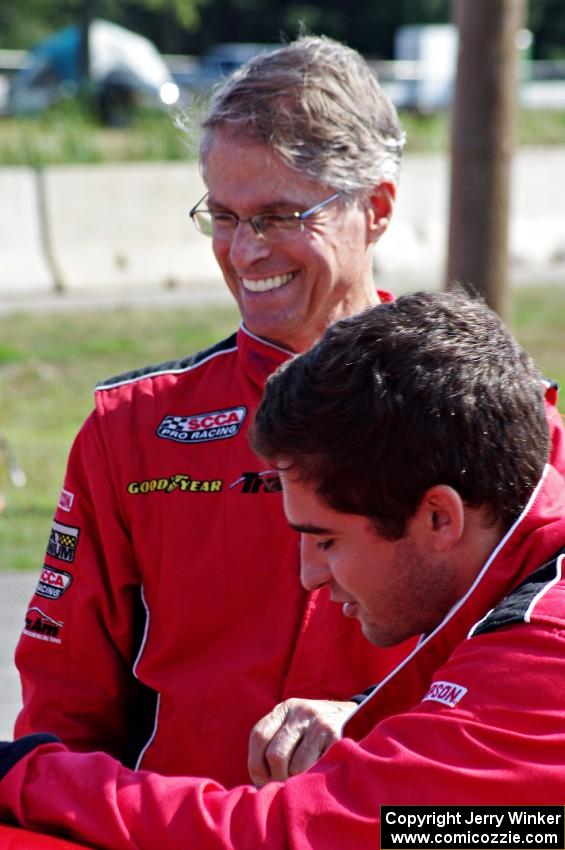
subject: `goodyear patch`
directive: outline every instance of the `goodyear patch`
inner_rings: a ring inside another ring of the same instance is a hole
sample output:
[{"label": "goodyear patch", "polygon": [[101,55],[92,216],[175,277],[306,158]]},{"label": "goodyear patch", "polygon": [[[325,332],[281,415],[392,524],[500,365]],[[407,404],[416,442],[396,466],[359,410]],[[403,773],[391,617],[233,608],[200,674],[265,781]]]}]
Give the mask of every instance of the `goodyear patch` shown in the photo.
[{"label": "goodyear patch", "polygon": [[247,409],[244,405],[221,410],[184,416],[170,415],[165,416],[157,428],[157,435],[162,438],[185,444],[191,444],[219,440],[228,439],[239,433],[247,414]]},{"label": "goodyear patch", "polygon": [[179,473],[170,476],[147,479],[129,482],[127,486],[127,492],[131,495],[144,495],[159,492],[168,494],[177,491],[184,493],[214,493],[221,492],[223,485],[223,480],[219,479],[203,480],[194,479],[188,474]]},{"label": "goodyear patch", "polygon": [[47,548],[47,554],[55,559],[70,563],[74,561],[77,548],[80,529],[60,523],[56,519],[53,523]]},{"label": "goodyear patch", "polygon": [[35,593],[40,596],[51,599],[59,599],[68,589],[72,582],[72,576],[70,573],[44,565],[40,577]]}]

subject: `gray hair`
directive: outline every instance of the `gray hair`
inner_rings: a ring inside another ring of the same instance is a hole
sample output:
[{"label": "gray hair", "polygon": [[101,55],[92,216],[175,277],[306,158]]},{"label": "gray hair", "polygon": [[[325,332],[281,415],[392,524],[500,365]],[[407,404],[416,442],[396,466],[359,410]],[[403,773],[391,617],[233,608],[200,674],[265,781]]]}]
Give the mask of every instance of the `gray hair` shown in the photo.
[{"label": "gray hair", "polygon": [[366,62],[357,51],[324,36],[302,36],[295,41],[272,52],[260,53],[235,72],[212,96],[207,115],[202,123],[203,134],[200,144],[200,160],[205,173],[207,155],[215,130],[224,127],[268,146],[289,166],[302,174],[344,193],[367,192],[385,179],[397,180],[404,138],[395,108],[381,88]]}]

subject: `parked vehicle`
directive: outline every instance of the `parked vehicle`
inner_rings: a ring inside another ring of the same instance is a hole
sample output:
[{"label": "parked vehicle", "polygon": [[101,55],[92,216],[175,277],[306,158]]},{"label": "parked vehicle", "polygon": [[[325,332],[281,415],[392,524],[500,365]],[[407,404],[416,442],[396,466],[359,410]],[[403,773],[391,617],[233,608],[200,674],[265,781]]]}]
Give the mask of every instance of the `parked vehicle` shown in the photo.
[{"label": "parked vehicle", "polygon": [[278,45],[255,43],[222,43],[211,48],[201,56],[197,66],[184,71],[180,70],[174,73],[175,82],[182,88],[194,93],[204,93],[208,91],[217,83],[229,76],[239,67],[255,55],[261,52],[274,50]]},{"label": "parked vehicle", "polygon": [[[103,120],[108,124],[121,123],[129,106],[139,104],[161,107],[174,104],[178,100],[179,91],[164,60],[154,45],[148,39],[113,23],[97,19],[92,22],[89,29],[90,81],[98,101]],[[63,98],[74,96],[81,82],[81,29],[74,24],[43,40],[32,49],[25,67],[16,74],[12,81],[9,99],[9,111],[14,114],[40,112]]]}]

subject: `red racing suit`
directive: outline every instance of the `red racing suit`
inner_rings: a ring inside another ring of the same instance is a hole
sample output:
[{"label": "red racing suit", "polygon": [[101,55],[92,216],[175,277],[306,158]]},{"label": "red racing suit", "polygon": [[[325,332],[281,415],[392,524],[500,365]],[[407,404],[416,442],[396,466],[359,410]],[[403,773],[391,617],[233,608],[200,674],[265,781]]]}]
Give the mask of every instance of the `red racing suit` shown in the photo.
[{"label": "red racing suit", "polygon": [[252,726],[278,702],[292,696],[344,699],[383,677],[406,652],[401,648],[384,652],[368,645],[355,622],[346,621],[325,590],[306,594],[299,581],[299,539],[285,522],[278,476],[263,465],[248,447],[247,431],[267,376],[290,355],[242,328],[231,338],[183,361],[142,370],[102,384],[96,392],[96,409],[84,425],[73,447],[43,567],[15,656],[23,684],[24,707],[16,723],[16,736],[47,730],[57,735],[74,751],[104,750],[127,764],[170,774],[210,775],[229,787],[247,780],[247,742]]},{"label": "red racing suit", "polygon": [[563,805],[565,795],[565,708],[563,692],[565,669],[565,482],[549,466],[521,516],[492,552],[470,588],[439,625],[412,652],[349,720],[345,734],[311,770],[284,783],[271,783],[258,791],[247,785],[227,791],[211,780],[161,776],[145,771],[133,773],[105,754],[71,754],[63,745],[37,736],[21,739],[0,752],[0,814],[30,828],[59,832],[108,850],[192,850],[367,850],[379,847],[379,805]]}]

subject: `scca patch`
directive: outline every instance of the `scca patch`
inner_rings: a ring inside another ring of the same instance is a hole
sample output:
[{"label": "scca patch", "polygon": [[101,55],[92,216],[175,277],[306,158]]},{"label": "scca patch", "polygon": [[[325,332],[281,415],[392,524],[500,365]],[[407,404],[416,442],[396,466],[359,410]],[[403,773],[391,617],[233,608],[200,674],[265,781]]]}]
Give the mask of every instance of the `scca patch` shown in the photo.
[{"label": "scca patch", "polygon": [[197,443],[231,438],[239,432],[247,414],[247,408],[242,406],[221,410],[184,416],[166,415],[157,428],[157,435],[162,438],[185,444]]},{"label": "scca patch", "polygon": [[447,681],[436,681],[431,684],[429,689],[422,701],[429,700],[439,702],[450,707],[454,707],[464,697],[467,692],[467,688]]},{"label": "scca patch", "polygon": [[35,593],[40,596],[51,599],[59,599],[67,590],[72,582],[72,577],[70,573],[44,565]]},{"label": "scca patch", "polygon": [[65,525],[54,520],[53,523],[47,548],[47,554],[56,559],[70,563],[74,562],[80,530],[81,529]]}]

